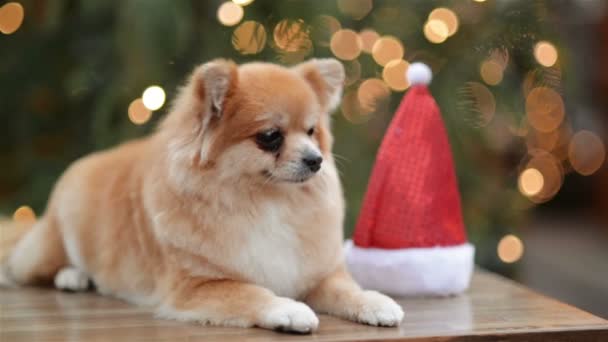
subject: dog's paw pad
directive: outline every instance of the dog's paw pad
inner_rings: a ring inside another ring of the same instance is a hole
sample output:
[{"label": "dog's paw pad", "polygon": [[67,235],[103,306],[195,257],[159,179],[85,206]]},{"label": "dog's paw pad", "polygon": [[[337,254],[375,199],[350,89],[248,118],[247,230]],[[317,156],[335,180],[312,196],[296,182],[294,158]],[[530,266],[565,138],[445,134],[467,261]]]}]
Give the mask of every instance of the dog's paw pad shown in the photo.
[{"label": "dog's paw pad", "polygon": [[390,327],[399,325],[405,315],[400,305],[390,298],[384,295],[374,291],[365,291],[362,295],[362,303],[355,317],[358,322],[376,326],[386,326]]},{"label": "dog's paw pad", "polygon": [[60,270],[56,275],[54,279],[54,283],[56,288],[64,290],[73,291],[83,291],[89,289],[89,279],[86,273],[74,267],[67,267]]},{"label": "dog's paw pad", "polygon": [[278,330],[286,332],[310,333],[318,328],[319,321],[314,312],[308,306],[303,303],[283,298],[282,298],[261,313],[261,317],[258,325],[264,328]]}]

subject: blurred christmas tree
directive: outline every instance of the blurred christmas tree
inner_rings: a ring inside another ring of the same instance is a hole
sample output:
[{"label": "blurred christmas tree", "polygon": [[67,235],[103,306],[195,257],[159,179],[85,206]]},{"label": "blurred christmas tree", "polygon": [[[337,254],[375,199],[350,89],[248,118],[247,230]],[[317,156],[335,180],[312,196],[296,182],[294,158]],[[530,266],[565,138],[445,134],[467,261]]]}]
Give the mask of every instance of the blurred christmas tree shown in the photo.
[{"label": "blurred christmas tree", "polygon": [[[220,56],[240,63],[259,59],[290,65],[311,57],[336,57],[342,60],[348,73],[342,107],[335,116],[336,154],[341,167],[348,205],[345,230],[349,236],[354,225],[377,148],[385,128],[408,85],[403,76],[411,61],[425,61],[436,73],[431,89],[441,106],[452,143],[463,200],[465,218],[472,241],[478,245],[478,262],[495,270],[520,257],[522,244],[515,235],[503,239],[496,254],[497,241],[520,225],[530,207],[551,199],[560,189],[565,172],[593,173],[603,161],[603,144],[591,132],[585,132],[572,153],[571,129],[565,115],[561,74],[568,56],[559,55],[549,1],[491,1],[474,0],[447,1],[297,0],[283,1],[261,0],[207,1],[185,0],[134,0],[117,2],[102,0],[32,0],[5,4],[0,10],[2,92],[0,98],[4,130],[0,137],[0,212],[10,215],[19,205],[27,204],[41,214],[54,181],[72,161],[92,151],[106,148],[151,131],[169,106],[164,105],[194,65]],[[591,155],[587,146],[597,149]]]}]

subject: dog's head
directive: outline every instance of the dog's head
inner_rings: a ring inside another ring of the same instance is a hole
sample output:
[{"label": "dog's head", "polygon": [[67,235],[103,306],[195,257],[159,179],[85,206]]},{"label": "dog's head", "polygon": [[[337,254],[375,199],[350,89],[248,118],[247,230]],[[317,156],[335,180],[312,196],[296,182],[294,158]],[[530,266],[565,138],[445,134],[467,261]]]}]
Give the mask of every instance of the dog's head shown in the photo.
[{"label": "dog's head", "polygon": [[331,157],[332,137],[330,133],[329,116],[338,104],[344,79],[344,70],[341,63],[332,59],[316,59],[288,68],[266,63],[252,63],[238,66],[229,61],[215,60],[197,68],[175,102],[174,108],[163,124],[161,131],[170,135],[170,156],[176,161],[202,172],[209,170],[217,171],[217,175],[225,179],[242,179],[257,180],[266,184],[293,182],[303,182],[311,178],[323,168],[323,160]]}]

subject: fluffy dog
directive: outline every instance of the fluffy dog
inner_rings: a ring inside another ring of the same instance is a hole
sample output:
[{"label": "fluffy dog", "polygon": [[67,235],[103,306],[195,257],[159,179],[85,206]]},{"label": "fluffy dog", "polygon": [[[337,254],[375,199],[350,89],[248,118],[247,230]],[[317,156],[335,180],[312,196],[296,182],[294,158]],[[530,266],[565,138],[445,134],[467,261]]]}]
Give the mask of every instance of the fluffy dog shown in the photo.
[{"label": "fluffy dog", "polygon": [[307,333],[317,329],[319,321],[313,310],[372,325],[396,326],[404,316],[401,307],[388,297],[374,291],[363,291],[351,278],[345,269],[342,256],[344,206],[341,186],[331,151],[330,114],[338,104],[344,78],[343,66],[335,59],[312,60],[291,68],[263,63],[236,65],[230,61],[216,60],[197,67],[176,99],[170,112],[153,135],[84,158],[74,163],[56,184],[43,217],[19,240],[3,264],[3,281],[21,285],[53,282],[59,289],[84,290],[91,279],[100,293],[113,296],[141,305],[152,306],[160,317],[226,326],[257,327]]}]

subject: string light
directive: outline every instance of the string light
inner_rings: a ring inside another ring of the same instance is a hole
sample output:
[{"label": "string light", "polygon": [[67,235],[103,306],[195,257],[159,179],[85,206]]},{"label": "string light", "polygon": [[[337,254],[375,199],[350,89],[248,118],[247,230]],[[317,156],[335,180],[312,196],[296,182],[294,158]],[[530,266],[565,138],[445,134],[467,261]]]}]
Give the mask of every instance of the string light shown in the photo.
[{"label": "string light", "polygon": [[550,67],[554,65],[558,59],[558,55],[557,50],[554,45],[547,41],[540,41],[535,45],[534,50],[534,55],[538,63],[546,67]]},{"label": "string light", "polygon": [[142,100],[145,107],[150,110],[153,111],[160,109],[164,104],[166,99],[166,95],[163,89],[159,86],[151,86],[146,88],[142,95]]},{"label": "string light", "polygon": [[582,130],[573,135],[568,148],[568,159],[574,170],[580,174],[586,176],[593,174],[601,167],[605,160],[606,154],[605,147],[601,139],[597,135],[590,131]]},{"label": "string light", "polygon": [[526,108],[527,118],[530,125],[539,131],[544,132],[551,132],[560,126],[565,116],[565,109],[563,101],[560,95],[552,89],[545,87],[536,87],[530,91],[526,99]]},{"label": "string light", "polygon": [[404,55],[404,48],[400,40],[394,37],[390,36],[385,36],[380,38],[373,44],[372,51],[372,57],[379,65],[384,66],[390,61],[398,59],[402,59]]},{"label": "string light", "polygon": [[233,2],[225,2],[218,8],[217,15],[218,21],[222,24],[226,26],[233,26],[239,23],[242,19],[244,15],[244,11],[242,7],[238,5]]},{"label": "string light", "polygon": [[13,219],[15,222],[22,223],[31,223],[36,221],[36,217],[35,213],[31,207],[25,205],[20,207],[13,213]]},{"label": "string light", "polygon": [[524,251],[524,246],[521,240],[515,235],[510,234],[503,237],[500,241],[497,248],[497,253],[501,261],[508,263],[513,263],[521,259],[523,255]]},{"label": "string light", "polygon": [[371,55],[373,47],[376,42],[380,37],[378,33],[372,29],[365,29],[359,33],[360,38],[362,42],[362,48],[363,52],[370,53]]},{"label": "string light", "polygon": [[140,98],[133,100],[130,104],[128,108],[128,116],[131,122],[137,125],[141,125],[147,122],[151,117],[152,112],[144,104],[143,100]]},{"label": "string light", "polygon": [[[554,197],[559,191],[563,183],[564,172],[560,161],[555,158],[556,157],[544,150],[536,149],[538,150],[530,150],[529,153],[531,156],[530,160],[525,164],[525,170],[534,169],[538,171],[542,176],[543,182],[540,188],[537,183],[534,187],[534,174],[530,173],[527,174],[528,187],[523,189],[522,194],[526,195],[528,199],[535,203],[542,203],[547,201]],[[539,182],[537,178],[535,182]]]},{"label": "string light", "polygon": [[402,91],[408,88],[409,83],[405,75],[409,66],[408,62],[400,59],[396,59],[391,61],[385,65],[382,74],[383,79],[390,88],[396,91]]},{"label": "string light", "polygon": [[430,13],[428,17],[429,21],[432,20],[438,20],[443,22],[448,29],[447,36],[449,37],[453,35],[458,31],[459,25],[459,20],[455,12],[447,8],[440,7],[435,9]]},{"label": "string light", "polygon": [[15,2],[9,2],[0,8],[0,31],[4,34],[11,34],[17,31],[20,27],[23,21],[24,17],[24,10],[23,6],[19,3]]},{"label": "string light", "polygon": [[245,21],[238,26],[234,31],[232,37],[232,45],[238,52],[244,55],[256,54],[262,51],[266,45],[267,35],[264,26],[258,22],[254,21]]},{"label": "string light", "polygon": [[331,39],[330,44],[330,48],[333,54],[340,59],[345,60],[354,60],[360,55],[362,47],[362,43],[360,37],[355,31],[347,29],[341,29],[334,33]]},{"label": "string light", "polygon": [[542,174],[539,170],[532,168],[528,168],[521,173],[519,177],[518,184],[519,191],[524,195],[529,197],[534,196],[540,193],[543,187],[544,183],[544,179]]}]

